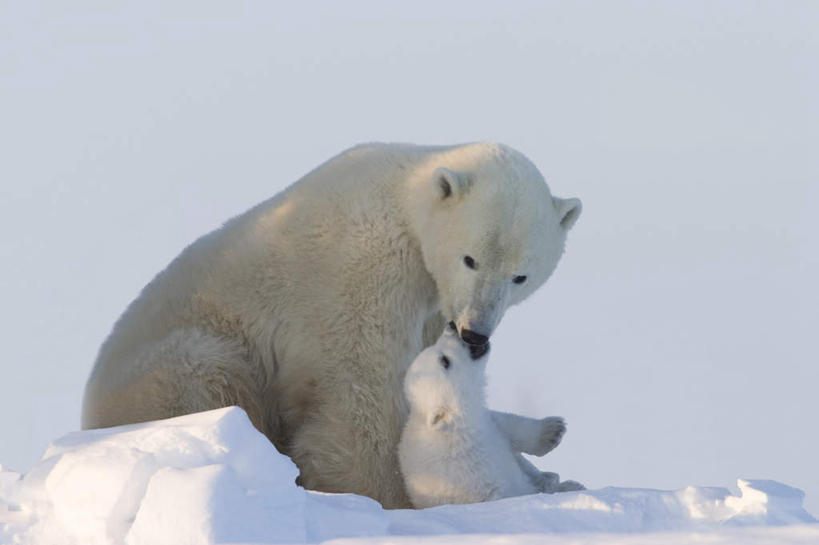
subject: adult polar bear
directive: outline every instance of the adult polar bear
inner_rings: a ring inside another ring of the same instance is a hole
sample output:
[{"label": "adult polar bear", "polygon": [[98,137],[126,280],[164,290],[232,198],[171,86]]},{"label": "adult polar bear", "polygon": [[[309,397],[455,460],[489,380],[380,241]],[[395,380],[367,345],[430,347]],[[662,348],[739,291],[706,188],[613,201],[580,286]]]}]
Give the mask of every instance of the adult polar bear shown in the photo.
[{"label": "adult polar bear", "polygon": [[82,427],[95,428],[170,417],[235,404],[245,409],[256,427],[299,466],[303,486],[318,490],[352,492],[374,497],[386,507],[409,507],[399,468],[396,449],[407,409],[402,393],[404,373],[417,354],[436,340],[445,322],[454,321],[462,338],[471,344],[484,345],[508,306],[526,298],[550,276],[563,251],[566,234],[581,212],[578,199],[555,199],[535,166],[519,152],[500,144],[480,143],[448,147],[372,144],[355,147],[326,162],[281,193],[194,242],[148,285],[118,320],[101,349],[85,390]]}]

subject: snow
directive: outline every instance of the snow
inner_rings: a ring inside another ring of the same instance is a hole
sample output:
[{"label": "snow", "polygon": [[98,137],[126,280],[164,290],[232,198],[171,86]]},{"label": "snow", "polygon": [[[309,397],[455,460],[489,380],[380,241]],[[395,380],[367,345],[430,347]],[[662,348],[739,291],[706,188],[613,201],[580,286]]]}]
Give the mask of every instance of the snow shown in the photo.
[{"label": "snow", "polygon": [[738,480],[739,495],[723,488],[689,487],[674,491],[619,488],[519,497],[473,505],[450,505],[424,510],[384,511],[376,501],[351,494],[328,494],[306,491],[295,484],[297,468],[254,429],[241,409],[232,407],[155,422],[72,433],[52,443],[41,461],[23,476],[0,469],[0,543],[48,544],[52,545],[262,543],[317,543],[344,538],[367,543],[590,543],[714,543],[819,543],[819,524],[803,507],[804,492],[771,480]]}]

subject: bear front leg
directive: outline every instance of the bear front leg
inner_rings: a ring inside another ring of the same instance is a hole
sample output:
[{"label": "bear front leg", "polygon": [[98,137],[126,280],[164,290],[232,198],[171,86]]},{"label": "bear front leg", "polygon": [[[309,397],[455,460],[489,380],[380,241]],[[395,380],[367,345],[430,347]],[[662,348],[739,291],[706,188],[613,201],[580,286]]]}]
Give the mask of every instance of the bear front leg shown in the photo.
[{"label": "bear front leg", "polygon": [[[289,452],[301,473],[300,483],[306,488],[326,492],[354,493],[370,497],[378,501],[386,508],[411,508],[400,470],[397,448],[406,414],[405,400],[402,392],[404,363],[413,357],[420,344],[420,337],[412,344],[399,338],[396,342],[387,344],[358,342],[345,353],[326,357],[322,372],[313,375],[312,404],[301,425],[293,431]],[[374,341],[383,341],[383,333],[362,335]]]},{"label": "bear front leg", "polygon": [[503,434],[509,440],[513,450],[533,455],[540,456],[544,455],[558,446],[566,430],[566,425],[563,417],[549,417],[541,419],[534,419],[510,413],[495,411],[490,411],[494,422]]},{"label": "bear front leg", "polygon": [[373,498],[389,509],[400,508],[412,508],[405,490],[397,455],[397,445],[400,438],[400,419],[395,408],[386,403],[379,403],[380,395],[374,395],[364,387],[350,385],[342,395],[332,397],[318,410],[311,415],[307,422],[295,433],[291,447],[291,455],[300,470],[299,484],[308,489],[338,493],[353,493]]}]

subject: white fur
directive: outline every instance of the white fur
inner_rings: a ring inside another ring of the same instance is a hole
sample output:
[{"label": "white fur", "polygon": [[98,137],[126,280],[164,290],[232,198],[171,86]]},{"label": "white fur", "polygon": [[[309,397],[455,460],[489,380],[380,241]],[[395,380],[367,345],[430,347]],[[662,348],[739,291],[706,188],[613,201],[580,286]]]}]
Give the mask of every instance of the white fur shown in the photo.
[{"label": "white fur", "polygon": [[[322,165],[284,191],[193,243],[150,283],[122,315],[100,351],[84,394],[83,427],[92,428],[163,418],[231,404],[241,405],[279,450],[292,456],[301,471],[301,482],[309,488],[366,494],[393,508],[408,505],[397,463],[396,448],[406,411],[401,393],[405,368],[449,320],[489,336],[507,307],[529,295],[549,277],[563,250],[566,233],[580,211],[579,201],[554,199],[538,170],[520,153],[499,144],[481,143],[450,147],[374,144],[352,148]],[[480,264],[476,270],[465,268],[462,256],[469,254]],[[528,275],[526,284],[512,284],[513,275]]]},{"label": "white fur", "polygon": [[[493,413],[485,407],[485,371],[487,356],[472,361],[467,348],[454,332],[447,328],[436,344],[424,350],[409,367],[405,380],[405,394],[410,404],[410,413],[399,444],[399,461],[411,501],[416,508],[425,508],[443,504],[472,503],[535,493],[583,489],[582,485],[571,481],[560,483],[557,474],[540,472],[520,455],[522,441],[527,444],[548,444],[547,452],[558,445],[565,431],[565,423],[558,417],[536,420],[505,413]],[[502,429],[503,422],[509,425]]]}]

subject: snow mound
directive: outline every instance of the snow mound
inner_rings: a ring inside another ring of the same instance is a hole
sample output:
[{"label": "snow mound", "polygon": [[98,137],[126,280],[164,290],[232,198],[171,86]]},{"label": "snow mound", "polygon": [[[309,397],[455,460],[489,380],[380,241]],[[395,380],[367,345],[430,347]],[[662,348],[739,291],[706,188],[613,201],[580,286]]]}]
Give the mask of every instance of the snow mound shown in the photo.
[{"label": "snow mound", "polygon": [[661,531],[698,532],[742,526],[776,526],[816,522],[802,507],[803,492],[773,481],[739,480],[740,496],[732,495],[727,489],[690,487],[676,491],[613,488],[548,495],[533,495],[474,505],[443,506],[419,511],[384,511],[376,501],[350,494],[325,494],[306,491],[295,484],[298,469],[253,428],[243,410],[233,407],[160,421],[70,434],[51,444],[40,463],[23,476],[0,470],[0,543],[67,545],[139,544],[280,543],[320,542],[343,537],[413,536],[451,534],[491,534],[640,533]]}]

